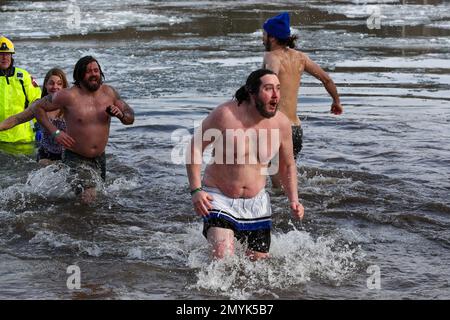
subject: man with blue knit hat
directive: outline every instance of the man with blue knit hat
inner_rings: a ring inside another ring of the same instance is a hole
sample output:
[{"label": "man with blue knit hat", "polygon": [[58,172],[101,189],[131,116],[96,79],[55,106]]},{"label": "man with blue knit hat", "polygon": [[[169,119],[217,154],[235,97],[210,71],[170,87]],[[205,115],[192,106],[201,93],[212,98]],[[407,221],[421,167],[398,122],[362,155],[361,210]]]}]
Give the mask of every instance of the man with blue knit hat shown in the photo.
[{"label": "man with blue knit hat", "polygon": [[278,38],[276,39],[286,40],[290,37],[291,33],[290,32],[290,19],[289,14],[286,12],[278,15],[274,17],[269,19],[264,23],[263,28],[267,33],[273,37]]},{"label": "man with blue knit hat", "polygon": [[[332,98],[331,111],[334,115],[339,115],[343,112],[336,86],[333,81],[327,73],[304,53],[294,49],[297,36],[292,36],[290,29],[290,18],[288,13],[284,12],[267,20],[263,26],[263,43],[266,50],[263,62],[263,68],[269,69],[277,74],[281,85],[281,96],[279,105],[280,111],[284,113],[290,120],[292,124],[292,132],[294,151],[294,156],[296,159],[302,147],[303,133],[300,120],[297,114],[297,102],[302,73],[305,71],[316,78],[321,81]],[[274,188],[280,188],[280,184],[278,176],[272,176],[272,184]]]}]

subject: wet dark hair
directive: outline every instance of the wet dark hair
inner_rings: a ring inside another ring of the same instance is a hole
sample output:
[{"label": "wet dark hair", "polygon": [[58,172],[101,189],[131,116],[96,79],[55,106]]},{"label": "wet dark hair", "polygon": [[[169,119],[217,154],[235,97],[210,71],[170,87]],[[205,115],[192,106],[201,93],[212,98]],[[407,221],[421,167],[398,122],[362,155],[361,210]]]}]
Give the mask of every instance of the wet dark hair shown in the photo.
[{"label": "wet dark hair", "polygon": [[259,69],[252,72],[248,77],[245,85],[238,89],[234,95],[234,99],[238,101],[238,107],[242,102],[250,100],[250,94],[257,94],[259,91],[262,82],[260,78],[268,74],[277,75],[273,71],[266,69]]},{"label": "wet dark hair", "polygon": [[79,87],[86,73],[87,65],[93,62],[96,62],[99,68],[102,79],[106,79],[103,73],[100,65],[96,59],[94,57],[90,56],[86,56],[79,59],[74,68],[73,76],[74,80],[74,84]]},{"label": "wet dark hair", "polygon": [[281,39],[275,38],[278,44],[282,46],[287,46],[290,48],[294,49],[296,46],[296,41],[298,40],[298,36],[297,35],[293,35],[288,38],[283,40]]}]

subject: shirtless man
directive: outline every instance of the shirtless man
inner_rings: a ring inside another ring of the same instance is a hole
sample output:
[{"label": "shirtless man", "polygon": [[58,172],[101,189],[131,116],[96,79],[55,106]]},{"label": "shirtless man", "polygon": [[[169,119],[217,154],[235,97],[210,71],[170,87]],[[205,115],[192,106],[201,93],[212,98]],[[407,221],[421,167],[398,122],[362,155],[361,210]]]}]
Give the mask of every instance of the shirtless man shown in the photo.
[{"label": "shirtless man", "polygon": [[[292,125],[292,130],[294,153],[296,159],[302,148],[303,132],[300,121],[297,115],[297,102],[302,73],[305,71],[316,78],[321,81],[332,98],[331,112],[336,115],[340,115],[343,111],[337,89],[333,81],[327,73],[304,53],[294,49],[297,36],[291,36],[290,29],[290,19],[288,13],[284,13],[269,19],[263,24],[263,41],[266,51],[263,62],[263,67],[273,71],[278,75],[281,85],[280,111],[284,113],[289,119]],[[276,175],[272,177],[272,183],[275,188],[280,187],[279,179]]]},{"label": "shirtless man", "polygon": [[[81,202],[90,203],[96,199],[95,181],[98,175],[105,181],[106,171],[106,164],[105,149],[108,141],[111,117],[116,116],[125,126],[134,123],[134,113],[130,106],[122,100],[117,92],[110,86],[103,84],[104,75],[97,60],[90,56],[85,56],[76,63],[73,74],[74,80],[74,86],[60,91],[53,96],[49,95],[35,102],[32,107],[37,121],[55,137],[56,142],[64,146],[63,161],[71,168],[71,172],[78,177],[72,181],[76,193],[81,195]],[[62,108],[67,128],[66,132],[58,130],[48,119],[45,113]]]},{"label": "shirtless man", "polygon": [[[193,203],[196,213],[203,217],[204,223],[203,233],[212,246],[213,257],[220,258],[234,253],[234,237],[247,244],[247,255],[253,260],[268,257],[270,245],[271,213],[270,200],[265,188],[267,176],[265,170],[274,155],[279,154],[279,167],[280,177],[290,203],[291,212],[296,219],[303,219],[304,209],[298,200],[297,183],[297,173],[292,150],[291,126],[289,120],[283,113],[277,112],[280,95],[280,84],[278,78],[272,71],[261,69],[251,73],[246,82],[236,93],[234,99],[219,106],[210,113],[192,139],[188,156],[187,170]],[[212,141],[214,140],[213,151],[214,161],[206,167],[203,182],[201,178],[201,167],[203,151]],[[252,135],[255,140],[253,146],[250,142]],[[213,139],[208,139],[212,134]]]}]

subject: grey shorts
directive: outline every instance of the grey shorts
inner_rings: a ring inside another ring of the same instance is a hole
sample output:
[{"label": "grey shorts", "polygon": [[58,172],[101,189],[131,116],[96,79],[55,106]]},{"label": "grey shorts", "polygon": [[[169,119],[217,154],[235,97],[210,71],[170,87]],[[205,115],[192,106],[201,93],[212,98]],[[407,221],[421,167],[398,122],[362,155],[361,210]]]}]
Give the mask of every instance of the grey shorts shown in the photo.
[{"label": "grey shorts", "polygon": [[80,193],[87,188],[95,188],[100,177],[104,182],[106,177],[106,157],[104,152],[100,155],[94,158],[87,158],[80,155],[69,150],[64,150],[62,158],[62,162],[70,167],[70,171],[71,179],[70,183],[76,194]]}]

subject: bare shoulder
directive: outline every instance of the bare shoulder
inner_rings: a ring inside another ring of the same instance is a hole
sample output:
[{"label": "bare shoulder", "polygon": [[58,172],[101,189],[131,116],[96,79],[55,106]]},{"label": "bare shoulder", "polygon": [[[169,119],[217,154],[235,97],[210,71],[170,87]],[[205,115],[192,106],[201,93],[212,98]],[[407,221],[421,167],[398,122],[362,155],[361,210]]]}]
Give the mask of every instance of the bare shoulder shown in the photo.
[{"label": "bare shoulder", "polygon": [[105,95],[112,96],[112,97],[120,99],[120,96],[117,91],[113,87],[109,85],[103,84],[102,86],[102,90]]},{"label": "bare shoulder", "polygon": [[280,58],[275,52],[265,52],[264,55],[264,62],[267,64],[271,64],[275,62],[279,62]]},{"label": "bare shoulder", "polygon": [[303,52],[299,50],[295,49],[293,49],[289,48],[290,55],[295,57],[295,58],[299,60],[303,63],[306,63],[307,59],[309,59],[307,55]]},{"label": "bare shoulder", "polygon": [[288,128],[292,126],[291,122],[287,116],[282,112],[278,111],[275,116],[274,119],[277,123],[277,126],[281,129]]},{"label": "bare shoulder", "polygon": [[272,58],[274,55],[274,53],[269,51],[265,51],[267,52],[264,52],[264,60]]},{"label": "bare shoulder", "polygon": [[233,119],[235,115],[235,111],[233,110],[237,107],[237,102],[232,100],[231,100],[219,105],[210,112],[210,113],[205,120],[211,125],[215,127],[220,127],[224,125],[232,119]]},{"label": "bare shoulder", "polygon": [[56,96],[61,97],[66,97],[74,95],[76,90],[75,87],[70,87],[72,88],[68,88],[62,89],[55,93],[55,98]]},{"label": "bare shoulder", "polygon": [[234,114],[234,110],[237,106],[237,102],[233,100],[231,100],[217,106],[210,114],[211,115],[218,119],[222,119],[223,120],[233,115]]},{"label": "bare shoulder", "polygon": [[309,60],[310,60],[309,56],[305,53],[301,51],[297,50],[296,51],[295,49],[296,53],[301,60],[305,63]]},{"label": "bare shoulder", "polygon": [[63,89],[54,94],[53,98],[49,95],[47,96],[50,101],[54,100],[52,102],[58,104],[63,105],[68,105],[76,96],[76,88],[78,87],[73,87],[69,88]]}]

